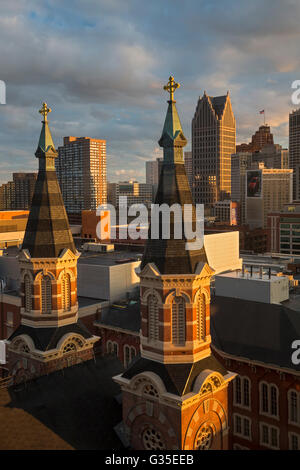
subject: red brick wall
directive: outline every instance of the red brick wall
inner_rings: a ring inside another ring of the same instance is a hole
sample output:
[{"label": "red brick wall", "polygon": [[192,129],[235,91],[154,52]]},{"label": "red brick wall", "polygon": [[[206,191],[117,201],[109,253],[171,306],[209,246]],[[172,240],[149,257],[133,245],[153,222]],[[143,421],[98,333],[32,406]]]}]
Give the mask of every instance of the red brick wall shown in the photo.
[{"label": "red brick wall", "polygon": [[[280,373],[280,371],[269,368],[266,366],[255,366],[250,363],[239,362],[238,360],[227,360],[218,354],[215,354],[228,370],[249,378],[251,382],[251,409],[249,410],[233,404],[233,382],[230,383],[229,390],[229,415],[230,419],[229,448],[232,449],[235,443],[253,450],[267,450],[268,448],[260,444],[260,440],[259,423],[265,423],[273,426],[279,428],[279,433],[280,449],[285,450],[289,449],[288,434],[290,432],[300,435],[300,427],[288,424],[288,390],[292,388],[300,392],[300,379],[288,373]],[[262,381],[275,384],[278,388],[279,394],[279,419],[260,414],[259,391],[259,383]],[[234,435],[234,429],[233,416],[234,412],[251,419],[251,440]]]},{"label": "red brick wall", "polygon": [[139,336],[137,336],[104,328],[98,328],[97,335],[100,336],[101,352],[103,355],[107,354],[107,345],[108,341],[116,342],[118,345],[118,357],[120,361],[124,364],[124,345],[133,346],[138,354],[140,349],[140,340]]}]

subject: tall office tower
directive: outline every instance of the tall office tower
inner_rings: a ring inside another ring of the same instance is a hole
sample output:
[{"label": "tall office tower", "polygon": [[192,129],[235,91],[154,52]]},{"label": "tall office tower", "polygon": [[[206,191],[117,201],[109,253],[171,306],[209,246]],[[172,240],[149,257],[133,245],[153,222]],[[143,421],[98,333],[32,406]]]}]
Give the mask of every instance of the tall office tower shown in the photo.
[{"label": "tall office tower", "polygon": [[[130,365],[124,373],[114,378],[122,387],[124,433],[128,435],[130,447],[137,450],[185,450],[228,449],[228,385],[233,376],[220,364],[211,351],[210,320],[210,281],[213,271],[208,264],[205,248],[197,246],[195,250],[187,250],[185,234],[180,239],[174,235],[174,217],[170,221],[170,238],[166,239],[163,235],[165,220],[159,217],[159,238],[148,239],[141,266],[140,277],[141,317],[141,357]],[[192,205],[192,197],[184,166],[183,149],[187,142],[182,130],[173,95],[174,90],[179,87],[171,76],[166,88],[170,93],[165,121],[159,144],[164,150],[164,159],[156,199],[156,204],[178,204],[183,209],[185,204]],[[195,209],[193,207],[191,221],[195,223]]]},{"label": "tall office tower", "polygon": [[64,145],[58,148],[59,157],[56,161],[56,168],[58,179],[60,184],[65,206],[68,214],[81,214],[82,210],[96,209],[99,205],[107,202],[106,162],[106,141],[87,137],[64,137]]},{"label": "tall office tower", "polygon": [[190,187],[192,189],[193,174],[192,161],[192,153],[191,151],[188,151],[184,152],[184,162],[185,166],[186,174],[187,175]]},{"label": "tall office tower", "polygon": [[245,224],[246,220],[246,208],[245,204],[246,196],[246,188],[245,181],[246,171],[251,168],[252,158],[252,154],[247,152],[240,152],[232,155],[231,162],[231,200],[240,203],[240,224]]},{"label": "tall office tower", "polygon": [[257,228],[255,227],[267,228],[267,217],[270,212],[276,212],[281,210],[285,204],[289,204],[292,200],[292,187],[293,169],[265,169],[263,163],[256,169],[246,170],[246,221],[250,228]]},{"label": "tall office tower", "polygon": [[255,152],[261,150],[264,145],[269,144],[274,144],[273,134],[271,133],[270,128],[267,124],[263,124],[265,125],[260,126],[258,130],[252,135],[252,139],[250,143],[247,144],[245,143],[240,144],[236,146],[236,153],[241,152]]},{"label": "tall office tower", "polygon": [[230,198],[231,186],[231,156],[236,150],[236,123],[232,108],[228,91],[227,95],[215,97],[208,96],[205,91],[203,97],[199,98],[194,116],[192,122],[192,154],[193,176],[193,194],[195,203],[202,203],[210,207],[217,201]]},{"label": "tall office tower", "polygon": [[37,173],[13,173],[14,191],[15,191],[14,200],[14,209],[26,209],[30,208],[33,194],[37,177]]},{"label": "tall office tower", "polygon": [[300,107],[298,110],[294,110],[289,115],[289,148],[290,168],[294,170],[293,177],[293,200],[300,200],[300,186],[299,182],[300,168]]},{"label": "tall office tower", "polygon": [[80,255],[75,248],[55,170],[55,160],[58,155],[53,142],[47,118],[50,110],[45,102],[40,112],[43,116],[41,134],[35,154],[39,161],[39,169],[21,252],[18,257],[21,282],[21,324],[9,338],[7,344],[9,369],[16,384],[89,359],[93,358],[93,345],[99,338],[91,335],[78,320],[77,279],[77,260]]}]

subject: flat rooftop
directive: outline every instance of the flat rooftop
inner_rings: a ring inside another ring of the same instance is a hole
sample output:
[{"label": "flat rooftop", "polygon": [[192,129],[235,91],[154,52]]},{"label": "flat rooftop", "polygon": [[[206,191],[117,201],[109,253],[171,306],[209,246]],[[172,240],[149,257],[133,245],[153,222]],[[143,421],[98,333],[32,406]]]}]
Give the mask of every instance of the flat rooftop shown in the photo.
[{"label": "flat rooftop", "polygon": [[237,279],[246,280],[265,281],[274,282],[282,279],[285,276],[278,276],[271,274],[271,276],[269,279],[269,275],[265,273],[264,273],[261,278],[258,271],[253,271],[252,276],[249,272],[245,272],[245,273],[244,277],[239,271],[233,271],[229,272],[228,272],[216,275],[216,277]]},{"label": "flat rooftop", "polygon": [[96,299],[87,297],[79,296],[78,297],[78,303],[79,309],[85,307],[96,305],[102,302],[107,302],[107,300],[103,299]]},{"label": "flat rooftop", "polygon": [[140,257],[136,254],[132,252],[128,251],[114,251],[105,253],[100,252],[82,251],[80,257],[78,261],[79,264],[89,264],[98,265],[111,266],[120,264],[128,262],[135,262],[140,260]]}]

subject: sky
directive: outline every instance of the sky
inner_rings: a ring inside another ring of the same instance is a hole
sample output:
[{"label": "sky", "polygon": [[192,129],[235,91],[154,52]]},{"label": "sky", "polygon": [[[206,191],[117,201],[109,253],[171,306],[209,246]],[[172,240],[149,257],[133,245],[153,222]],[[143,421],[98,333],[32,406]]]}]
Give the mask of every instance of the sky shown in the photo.
[{"label": "sky", "polygon": [[6,82],[6,105],[0,105],[0,183],[10,180],[13,171],[37,171],[38,163],[35,154],[41,126],[39,110],[44,100],[52,109],[49,119],[55,147],[62,145],[63,136],[86,136],[107,140],[107,168],[109,181],[134,179],[145,181],[145,162],[162,155],[158,144],[166,112],[168,95],[162,88],[172,74],[181,85],[175,96],[184,133],[189,141],[186,150],[191,148],[191,123],[199,97],[204,91],[213,96],[225,94],[229,90],[237,125],[237,143],[248,142],[263,120],[260,110],[264,109],[276,143],[288,147],[288,114],[295,107],[291,100],[293,81],[300,79],[300,2],[296,0],[148,0],[0,0],[0,79]]}]

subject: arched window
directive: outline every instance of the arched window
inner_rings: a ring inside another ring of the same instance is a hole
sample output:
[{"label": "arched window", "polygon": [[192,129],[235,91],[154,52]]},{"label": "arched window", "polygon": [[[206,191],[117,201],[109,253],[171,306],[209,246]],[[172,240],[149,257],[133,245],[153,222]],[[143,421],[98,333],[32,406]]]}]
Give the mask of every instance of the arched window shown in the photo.
[{"label": "arched window", "polygon": [[272,416],[279,417],[279,398],[278,389],[275,384],[269,384],[265,382],[260,382],[260,413]]},{"label": "arched window", "polygon": [[198,341],[202,341],[205,340],[206,332],[206,304],[205,295],[201,294],[198,299],[197,306],[197,337]]},{"label": "arched window", "polygon": [[175,296],[172,303],[172,343],[177,346],[181,346],[185,344],[186,334],[185,323],[185,302],[182,296]]},{"label": "arched window", "polygon": [[238,406],[244,407],[250,409],[250,381],[248,377],[244,377],[238,375],[233,382],[234,398],[234,404]]},{"label": "arched window", "polygon": [[64,274],[62,278],[61,285],[62,304],[62,308],[65,312],[66,311],[70,310],[71,306],[71,288],[70,275],[68,274]]},{"label": "arched window", "polygon": [[118,356],[118,344],[109,340],[107,343],[106,347],[108,355],[109,354],[113,354],[117,356]]},{"label": "arched window", "polygon": [[148,309],[148,339],[154,341],[159,339],[159,313],[158,300],[156,296],[152,294],[151,293],[148,297],[148,301],[147,305]]},{"label": "arched window", "polygon": [[25,309],[27,312],[31,311],[32,307],[32,287],[30,277],[27,273],[24,277],[24,284],[25,302]]},{"label": "arched window", "polygon": [[135,356],[136,356],[136,352],[135,348],[130,346],[126,344],[123,351],[124,353],[124,364],[125,368],[127,368]]},{"label": "arched window", "polygon": [[51,280],[50,276],[47,275],[42,277],[41,286],[42,306],[42,313],[51,313],[52,303],[52,293]]},{"label": "arched window", "polygon": [[71,341],[69,342],[64,346],[63,350],[63,354],[65,354],[73,352],[77,350],[75,345],[74,342]]},{"label": "arched window", "polygon": [[293,390],[289,390],[288,394],[289,414],[289,422],[291,423],[300,425],[300,392],[295,391],[297,390],[291,389]]}]

